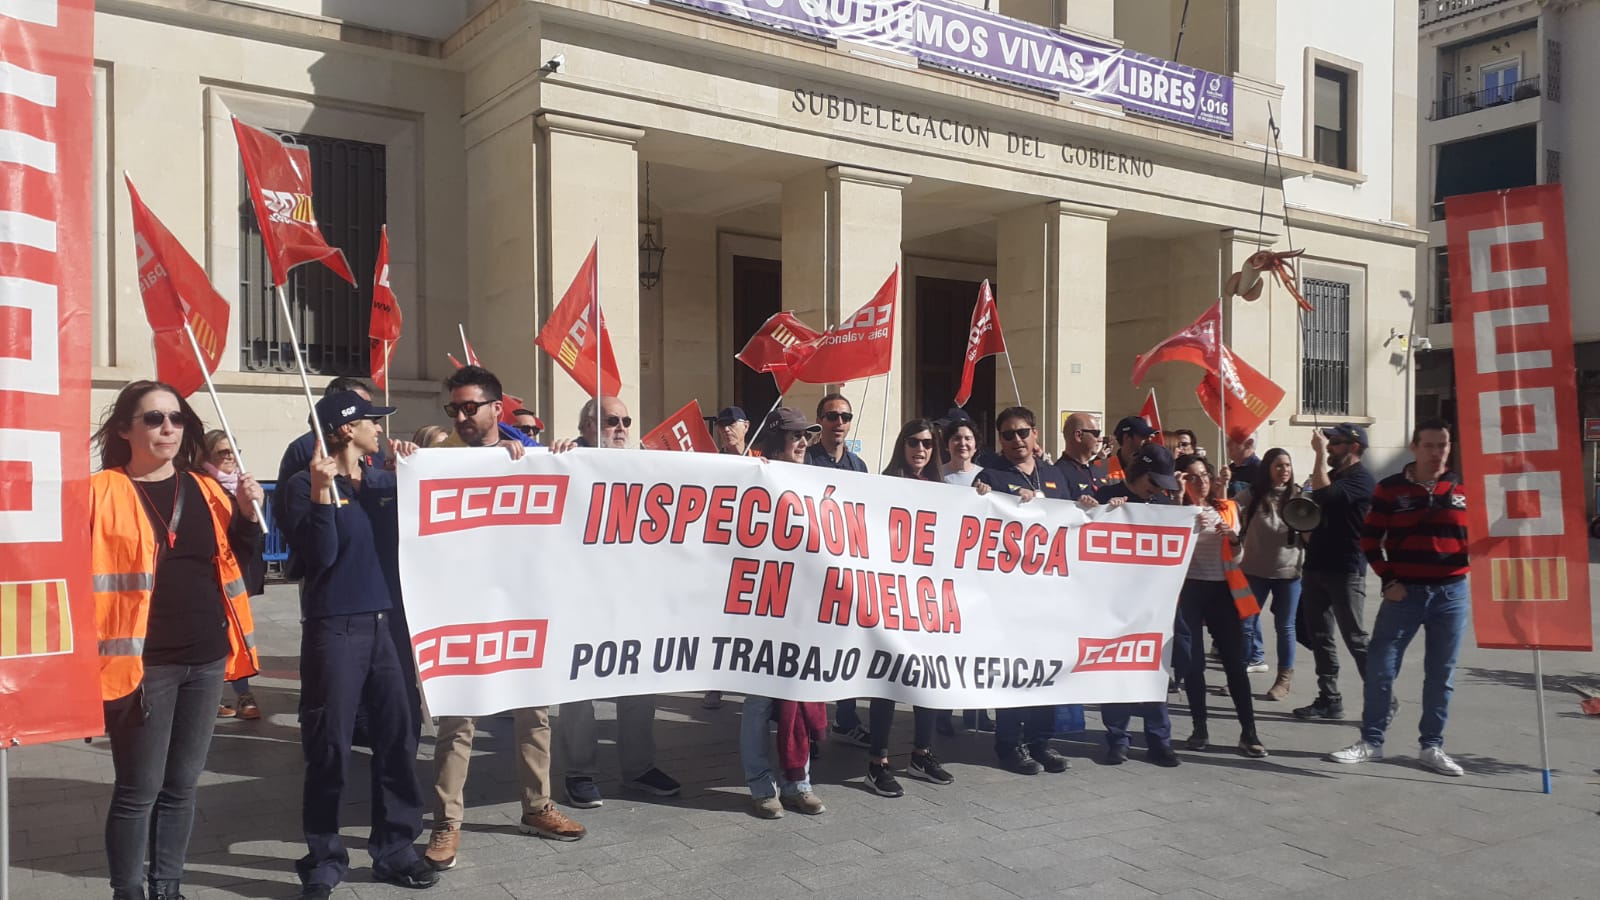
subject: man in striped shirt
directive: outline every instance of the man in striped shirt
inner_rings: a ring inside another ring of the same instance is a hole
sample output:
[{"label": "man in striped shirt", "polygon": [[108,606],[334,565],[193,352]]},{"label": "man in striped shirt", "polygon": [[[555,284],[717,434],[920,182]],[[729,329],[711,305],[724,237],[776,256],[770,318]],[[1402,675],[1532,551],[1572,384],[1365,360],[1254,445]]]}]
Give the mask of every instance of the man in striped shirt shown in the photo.
[{"label": "man in striped shirt", "polygon": [[1393,686],[1406,648],[1419,631],[1425,632],[1423,707],[1419,723],[1422,766],[1441,775],[1460,776],[1464,771],[1442,749],[1457,656],[1470,611],[1466,577],[1469,568],[1466,502],[1459,475],[1447,469],[1451,448],[1449,423],[1432,419],[1416,426],[1410,446],[1415,459],[1402,472],[1379,481],[1362,529],[1361,547],[1374,573],[1381,579],[1383,603],[1375,622],[1368,651],[1361,739],[1330,756],[1333,761],[1352,764],[1381,757]]}]

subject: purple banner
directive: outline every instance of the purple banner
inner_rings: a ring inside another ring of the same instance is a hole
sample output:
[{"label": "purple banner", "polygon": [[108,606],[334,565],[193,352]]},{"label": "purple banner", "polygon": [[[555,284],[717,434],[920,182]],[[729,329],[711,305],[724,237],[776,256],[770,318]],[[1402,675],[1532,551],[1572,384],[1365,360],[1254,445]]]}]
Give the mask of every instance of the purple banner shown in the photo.
[{"label": "purple banner", "polygon": [[1119,104],[1126,112],[1161,119],[1231,137],[1233,84],[1230,78],[1102,43],[1076,38],[1043,27],[985,12],[948,0],[652,0],[669,5],[687,7],[821,41],[847,41],[908,55],[923,64],[978,78]]}]

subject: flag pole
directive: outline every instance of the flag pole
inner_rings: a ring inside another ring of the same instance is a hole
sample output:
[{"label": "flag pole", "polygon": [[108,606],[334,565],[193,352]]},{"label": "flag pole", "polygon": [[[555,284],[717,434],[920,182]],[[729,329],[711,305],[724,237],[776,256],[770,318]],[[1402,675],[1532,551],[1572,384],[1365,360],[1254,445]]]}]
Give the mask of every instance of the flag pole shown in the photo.
[{"label": "flag pole", "polygon": [[1023,406],[1020,390],[1015,374],[1014,367],[1010,358],[1008,350],[1003,350],[1002,354],[1005,358],[1012,383],[1017,400],[1017,406]]},{"label": "flag pole", "polygon": [[473,353],[471,351],[466,337],[464,331],[464,325],[458,322],[458,332],[460,336],[463,348],[464,356],[468,365],[474,364],[472,360]]},{"label": "flag pole", "polygon": [[1534,661],[1536,701],[1539,723],[1539,730],[1542,776],[1542,793],[1551,794],[1552,790],[1547,731],[1542,666],[1542,654],[1536,647],[1533,651]]},{"label": "flag pole", "polygon": [[[391,359],[392,341],[384,340],[384,405],[387,409],[390,405],[389,383],[391,374],[389,370]],[[385,415],[384,431],[387,435],[390,431],[390,415]],[[391,435],[390,440],[394,440]]]},{"label": "flag pole", "polygon": [[0,900],[9,900],[10,842],[9,784],[9,747],[0,743]]},{"label": "flag pole", "polygon": [[[1226,352],[1226,329],[1228,298],[1219,297],[1219,323],[1217,372],[1219,393],[1219,412],[1220,450],[1221,458],[1216,470],[1230,463],[1228,452],[1228,435],[1226,427],[1227,416],[1226,411],[1228,393],[1231,389],[1225,380],[1223,360]],[[1232,476],[1230,468],[1229,478],[1231,482]]]},{"label": "flag pole", "polygon": [[769,409],[769,412],[763,417],[754,434],[747,439],[745,448],[741,456],[748,456],[767,421],[782,402],[784,394],[780,393],[778,397]]},{"label": "flag pole", "polygon": [[[284,288],[281,283],[274,286],[288,331],[291,345],[294,351],[296,365],[310,412],[310,418],[317,445],[323,454],[327,456],[327,449],[323,435],[320,421],[317,415],[303,356]],[[206,380],[209,386],[209,375]],[[201,368],[205,369],[203,362]]]},{"label": "flag pole", "polygon": [[884,409],[880,415],[880,441],[877,450],[877,464],[876,471],[883,471],[882,458],[886,434],[887,413],[889,408],[890,383],[892,379],[886,371],[884,378]]},{"label": "flag pole", "polygon": [[[248,472],[248,467],[243,459],[241,446],[234,436],[211,378],[204,356],[198,343],[190,323],[186,318],[184,324],[184,331],[189,340],[204,379],[205,384],[223,429],[235,454],[235,461],[240,472]],[[270,532],[259,501],[252,501],[258,524],[264,535]]]}]

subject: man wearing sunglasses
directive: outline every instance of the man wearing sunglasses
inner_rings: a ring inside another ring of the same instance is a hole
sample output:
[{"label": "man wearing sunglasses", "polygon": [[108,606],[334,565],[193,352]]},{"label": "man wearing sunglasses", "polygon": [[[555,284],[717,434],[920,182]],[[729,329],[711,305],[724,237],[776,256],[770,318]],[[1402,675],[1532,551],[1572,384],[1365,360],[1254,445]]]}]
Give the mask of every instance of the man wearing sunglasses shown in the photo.
[{"label": "man wearing sunglasses", "polygon": [[[585,836],[586,829],[560,812],[551,801],[551,735],[547,707],[539,706],[512,710],[516,748],[515,769],[522,801],[521,832],[554,840],[575,841]],[[528,448],[538,445],[529,434],[499,421],[503,406],[501,381],[490,371],[477,366],[465,366],[452,373],[443,384],[450,398],[443,411],[451,417],[456,431],[444,446],[501,447],[514,459],[520,459]],[[435,750],[435,799],[432,828],[426,858],[436,870],[450,869],[456,864],[464,806],[464,794],[475,732],[475,719],[464,717],[440,717]]]},{"label": "man wearing sunglasses", "polygon": [[525,408],[519,408],[512,413],[514,422],[511,426],[522,433],[525,437],[533,439],[536,447],[539,436],[544,428],[542,421],[533,411]]},{"label": "man wearing sunglasses", "polygon": [[1076,490],[1077,495],[1092,494],[1107,481],[1105,466],[1098,461],[1102,432],[1095,416],[1087,413],[1072,413],[1063,425],[1063,453],[1056,465],[1069,484]]},{"label": "man wearing sunglasses", "polygon": [[1321,522],[1307,539],[1302,576],[1302,596],[1296,638],[1314,654],[1319,693],[1313,704],[1293,710],[1302,719],[1343,719],[1343,707],[1338,685],[1340,665],[1335,634],[1336,627],[1355,663],[1356,670],[1365,683],[1369,636],[1364,627],[1365,580],[1368,564],[1359,544],[1362,524],[1370,508],[1377,483],[1361,461],[1369,439],[1363,426],[1347,423],[1313,432],[1314,461],[1311,472],[1311,497],[1322,510]]},{"label": "man wearing sunglasses", "polygon": [[1141,449],[1149,442],[1155,431],[1146,420],[1139,416],[1128,416],[1119,421],[1113,433],[1118,451],[1107,459],[1107,484],[1123,481]]},{"label": "man wearing sunglasses", "polygon": [[629,431],[633,421],[625,405],[619,398],[607,396],[601,399],[600,415],[597,423],[593,398],[586,402],[580,411],[578,447],[599,447],[617,449],[626,449],[630,442]]},{"label": "man wearing sunglasses", "polygon": [[863,460],[848,449],[845,442],[853,420],[852,406],[849,400],[839,393],[830,393],[822,398],[817,407],[817,420],[823,429],[805,453],[805,464],[865,473],[867,468]]}]

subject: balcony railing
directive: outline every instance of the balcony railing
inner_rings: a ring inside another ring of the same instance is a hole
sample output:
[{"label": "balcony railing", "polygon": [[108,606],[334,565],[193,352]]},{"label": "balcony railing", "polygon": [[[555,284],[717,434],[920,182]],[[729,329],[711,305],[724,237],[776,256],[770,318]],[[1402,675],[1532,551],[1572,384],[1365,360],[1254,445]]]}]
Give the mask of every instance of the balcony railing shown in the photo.
[{"label": "balcony railing", "polygon": [[1536,75],[1516,82],[1505,84],[1435,101],[1430,119],[1440,120],[1486,108],[1540,97],[1540,76]]},{"label": "balcony railing", "polygon": [[1507,0],[1424,0],[1419,5],[1419,27],[1424,27],[1435,22],[1471,13],[1505,2]]}]

